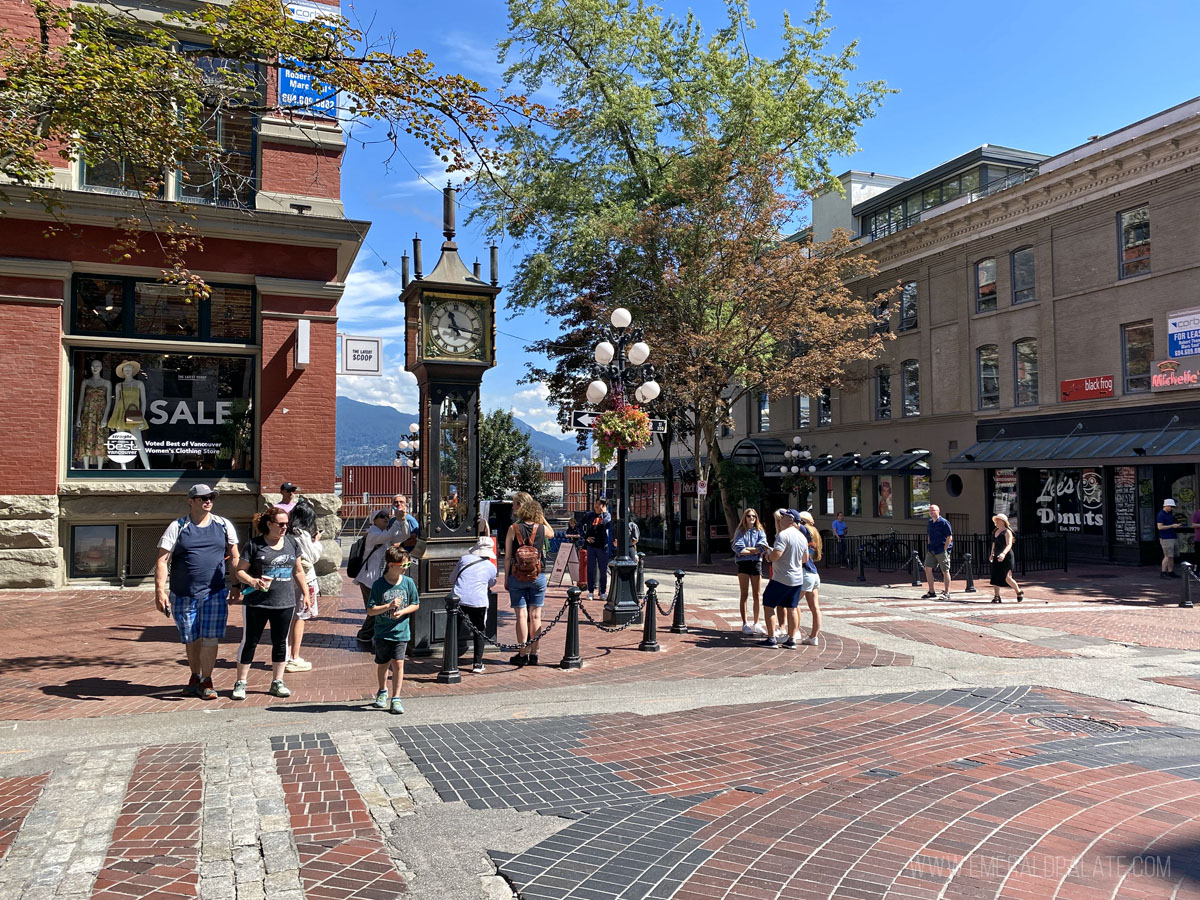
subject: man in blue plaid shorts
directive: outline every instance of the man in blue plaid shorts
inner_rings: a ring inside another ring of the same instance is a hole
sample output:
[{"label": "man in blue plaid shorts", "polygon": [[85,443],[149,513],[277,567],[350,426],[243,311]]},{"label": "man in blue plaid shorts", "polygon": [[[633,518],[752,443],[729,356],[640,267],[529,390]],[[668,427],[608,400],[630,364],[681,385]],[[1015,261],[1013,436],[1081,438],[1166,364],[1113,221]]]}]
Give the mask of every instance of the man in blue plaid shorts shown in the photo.
[{"label": "man in blue plaid shorts", "polygon": [[219,640],[225,633],[228,613],[228,594],[225,578],[227,556],[235,567],[239,560],[237,535],[233,523],[211,512],[218,493],[206,484],[195,484],[188,491],[189,513],[170,524],[159,541],[155,572],[155,604],[161,613],[173,616],[186,651],[191,677],[185,691],[206,700],[217,699],[212,679]]}]

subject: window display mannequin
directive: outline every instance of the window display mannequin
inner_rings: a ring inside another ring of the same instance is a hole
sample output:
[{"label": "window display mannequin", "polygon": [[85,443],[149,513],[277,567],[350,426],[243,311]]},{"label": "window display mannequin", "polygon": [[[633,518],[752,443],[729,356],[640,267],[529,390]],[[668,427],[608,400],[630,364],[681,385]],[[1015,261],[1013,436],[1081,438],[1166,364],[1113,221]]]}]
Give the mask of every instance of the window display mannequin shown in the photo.
[{"label": "window display mannequin", "polygon": [[106,443],[108,432],[106,424],[112,399],[112,384],[106,379],[101,377],[103,362],[94,358],[89,364],[91,374],[80,385],[76,416],[76,434],[75,457],[80,460],[84,469],[90,468],[93,460],[97,469],[102,468],[107,454]]},{"label": "window display mannequin", "polygon": [[[123,379],[116,385],[116,394],[111,415],[108,421],[108,428],[114,431],[126,431],[133,435],[139,458],[144,468],[149,469],[148,456],[144,446],[142,432],[148,427],[145,419],[146,399],[144,384],[136,379],[141,370],[140,363],[130,360],[121,362],[117,367],[116,374]],[[128,468],[125,463],[119,463],[122,469]]]}]

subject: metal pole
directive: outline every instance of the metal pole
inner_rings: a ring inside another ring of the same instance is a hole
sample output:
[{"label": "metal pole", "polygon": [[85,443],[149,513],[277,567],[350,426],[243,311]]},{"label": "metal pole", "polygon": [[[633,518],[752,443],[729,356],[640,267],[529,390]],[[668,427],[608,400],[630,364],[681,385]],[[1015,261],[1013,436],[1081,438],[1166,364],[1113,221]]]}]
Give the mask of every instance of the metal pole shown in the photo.
[{"label": "metal pole", "polygon": [[658,581],[650,578],[646,583],[647,593],[644,606],[643,623],[643,637],[638,647],[638,651],[653,652],[659,652],[661,648],[656,638],[657,624],[657,591]]},{"label": "metal pole", "polygon": [[645,594],[644,563],[645,554],[641,552],[636,553],[637,563],[635,596],[640,600]]},{"label": "metal pole", "polygon": [[974,584],[973,567],[972,555],[968,552],[964,558],[966,570],[966,583],[965,592],[970,593],[978,592]]},{"label": "metal pole", "polygon": [[865,570],[865,557],[863,551],[863,539],[860,537],[858,545],[858,572],[856,581],[861,582],[866,582],[867,580]]},{"label": "metal pole", "polygon": [[1180,608],[1193,608],[1194,605],[1191,596],[1192,591],[1191,584],[1195,567],[1192,563],[1184,562],[1180,564],[1184,571],[1183,576],[1183,590],[1180,602],[1178,604]]},{"label": "metal pole", "polygon": [[685,623],[684,596],[683,591],[683,580],[686,573],[681,568],[674,571],[676,583],[672,624],[670,628],[671,633],[680,634],[688,633],[688,629]]},{"label": "metal pole", "polygon": [[581,591],[578,587],[572,587],[567,590],[568,603],[567,628],[564,649],[564,655],[560,663],[560,669],[578,669],[582,666],[579,648],[579,610]]},{"label": "metal pole", "polygon": [[458,666],[458,639],[460,608],[460,600],[457,595],[452,593],[447,597],[446,606],[446,630],[443,642],[443,656],[442,667],[436,677],[437,683],[450,684],[456,684],[461,682],[461,676]]},{"label": "metal pole", "polygon": [[922,584],[921,575],[921,560],[918,551],[913,550],[909,565],[911,572],[911,587],[920,587]]}]

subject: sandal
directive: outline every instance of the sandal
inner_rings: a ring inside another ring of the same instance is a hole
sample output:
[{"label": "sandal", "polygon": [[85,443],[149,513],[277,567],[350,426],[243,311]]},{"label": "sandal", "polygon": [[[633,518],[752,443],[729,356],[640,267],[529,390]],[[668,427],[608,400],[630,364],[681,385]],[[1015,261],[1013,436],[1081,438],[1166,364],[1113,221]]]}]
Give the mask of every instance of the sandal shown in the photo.
[{"label": "sandal", "polygon": [[1018,603],[1023,601],[1023,596],[1024,596],[1022,591],[1018,591],[1016,595],[1016,599]]},{"label": "sandal", "polygon": [[1000,603],[1002,602],[1002,598],[997,594],[992,598],[991,602],[994,603]]}]

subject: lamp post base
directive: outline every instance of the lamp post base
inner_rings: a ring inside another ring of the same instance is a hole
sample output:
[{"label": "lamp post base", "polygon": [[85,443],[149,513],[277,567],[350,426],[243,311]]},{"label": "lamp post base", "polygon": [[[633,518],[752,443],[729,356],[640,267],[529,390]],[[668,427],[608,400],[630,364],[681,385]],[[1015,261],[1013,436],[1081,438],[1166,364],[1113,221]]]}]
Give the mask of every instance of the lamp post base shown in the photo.
[{"label": "lamp post base", "polygon": [[609,592],[603,612],[603,623],[607,625],[623,625],[637,618],[639,614],[639,608],[636,591],[637,560],[630,558],[618,558],[611,562],[612,575]]}]

